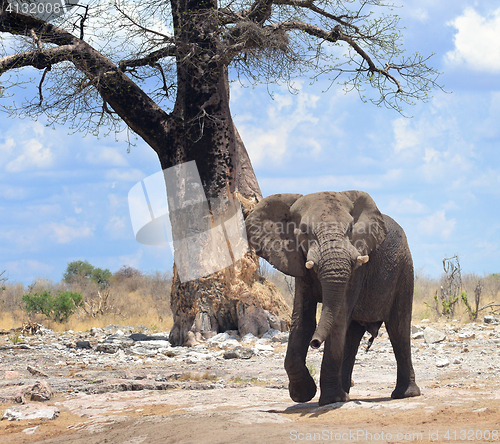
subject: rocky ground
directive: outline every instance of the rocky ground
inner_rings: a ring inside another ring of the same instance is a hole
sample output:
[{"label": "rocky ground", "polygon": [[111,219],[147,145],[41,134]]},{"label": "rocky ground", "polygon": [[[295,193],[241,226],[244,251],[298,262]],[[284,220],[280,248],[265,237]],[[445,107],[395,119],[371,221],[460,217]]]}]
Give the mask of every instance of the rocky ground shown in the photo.
[{"label": "rocky ground", "polygon": [[[422,396],[403,400],[390,399],[396,376],[395,361],[387,335],[383,329],[369,351],[365,352],[367,340],[360,347],[354,371],[350,402],[318,407],[317,398],[308,403],[296,404],[288,397],[287,380],[283,367],[288,334],[270,330],[262,339],[249,335],[239,339],[233,332],[222,333],[205,343],[189,348],[169,346],[167,333],[153,334],[145,329],[111,326],[85,333],[68,331],[60,335],[44,328],[37,334],[22,337],[12,332],[0,336],[0,433],[1,443],[117,443],[124,444],[155,443],[235,443],[324,442],[500,442],[500,326],[495,318],[489,317],[486,322],[463,325],[451,323],[432,324],[425,320],[413,327],[413,347],[414,365]],[[308,353],[308,364],[311,372],[318,378],[322,354],[322,349]]]}]

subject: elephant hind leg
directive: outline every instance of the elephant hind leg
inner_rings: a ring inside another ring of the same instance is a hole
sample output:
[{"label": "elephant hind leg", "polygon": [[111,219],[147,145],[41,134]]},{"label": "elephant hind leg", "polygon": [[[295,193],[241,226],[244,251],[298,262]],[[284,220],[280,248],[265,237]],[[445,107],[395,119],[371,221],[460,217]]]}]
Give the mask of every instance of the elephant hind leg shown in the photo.
[{"label": "elephant hind leg", "polygon": [[366,330],[367,329],[356,321],[352,321],[349,326],[346,335],[342,368],[342,387],[345,392],[349,393],[352,382],[352,373],[356,355],[358,350],[359,344]]}]

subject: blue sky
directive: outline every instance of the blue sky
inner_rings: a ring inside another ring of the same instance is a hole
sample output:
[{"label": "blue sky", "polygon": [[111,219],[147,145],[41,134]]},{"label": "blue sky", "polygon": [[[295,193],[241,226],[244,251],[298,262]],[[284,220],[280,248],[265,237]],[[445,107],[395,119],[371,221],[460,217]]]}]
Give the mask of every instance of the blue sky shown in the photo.
[{"label": "blue sky", "polygon": [[[430,64],[444,72],[440,79],[449,93],[436,92],[431,100],[406,109],[409,120],[389,110],[362,103],[356,93],[345,94],[339,86],[323,93],[328,81],[310,86],[306,79],[298,82],[299,95],[291,95],[285,88],[275,87],[273,101],[264,87],[244,88],[235,83],[232,90],[232,111],[234,119],[249,152],[264,195],[285,192],[307,193],[325,190],[361,189],[370,193],[382,211],[397,220],[406,230],[416,269],[430,276],[440,276],[442,257],[459,254],[463,271],[481,274],[500,272],[500,150],[500,5],[496,1],[426,0],[397,1],[405,7],[398,10],[404,30],[404,44],[409,52],[436,53]],[[147,272],[172,270],[172,255],[167,247],[144,246],[135,241],[128,211],[127,195],[133,184],[160,170],[156,154],[141,140],[128,154],[125,136],[97,138],[80,134],[69,135],[65,127],[48,128],[43,121],[11,119],[0,113],[0,271],[6,270],[10,280],[30,284],[35,277],[46,277],[59,282],[69,260],[84,259],[96,266],[114,271],[126,263]]]}]

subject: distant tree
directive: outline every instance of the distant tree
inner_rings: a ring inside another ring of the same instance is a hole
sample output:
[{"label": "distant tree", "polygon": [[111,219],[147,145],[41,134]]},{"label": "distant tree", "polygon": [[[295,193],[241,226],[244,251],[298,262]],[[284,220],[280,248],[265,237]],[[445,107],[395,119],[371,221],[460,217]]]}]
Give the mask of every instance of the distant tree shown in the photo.
[{"label": "distant tree", "polygon": [[103,287],[109,286],[112,275],[112,274],[109,269],[94,268],[91,274],[90,279],[98,284]]},{"label": "distant tree", "polygon": [[67,268],[63,276],[64,281],[70,284],[80,281],[85,280],[94,282],[98,284],[102,287],[108,286],[112,275],[109,269],[96,268],[87,261],[77,260],[68,263]]},{"label": "distant tree", "polygon": [[77,278],[90,278],[92,272],[94,268],[88,261],[76,260],[78,261],[73,261],[68,263],[66,270],[63,275],[63,279],[69,284]]},{"label": "distant tree", "polygon": [[[348,90],[356,90],[363,99],[401,112],[404,105],[425,99],[436,86],[437,71],[427,65],[429,57],[418,54],[405,56],[399,18],[384,0],[196,0],[91,2],[89,6],[77,6],[51,23],[21,13],[9,6],[8,0],[0,0],[0,31],[14,37],[0,48],[0,74],[3,78],[2,101],[15,96],[12,88],[24,86],[17,74],[21,68],[31,67],[39,70],[33,94],[25,103],[9,100],[4,109],[11,114],[32,117],[47,116],[50,122],[70,123],[77,130],[96,133],[101,129],[117,131],[126,127],[144,139],[158,155],[162,170],[192,160],[196,160],[205,193],[215,220],[232,194],[248,208],[261,198],[261,192],[246,150],[232,120],[229,107],[229,70],[241,79],[267,83],[285,82],[293,89],[293,79],[302,76],[326,80],[327,86],[340,82]],[[174,344],[185,344],[190,332],[199,333],[201,327],[216,331],[235,327],[238,297],[240,275],[249,277],[250,272],[235,273],[222,284],[218,275],[210,283],[207,279],[181,283],[174,269],[171,303],[175,323],[170,336]],[[187,228],[172,218],[172,232],[182,238]],[[242,262],[242,267],[256,269],[256,263]],[[256,282],[259,278],[256,272],[251,275]],[[197,322],[203,318],[211,322]]]},{"label": "distant tree", "polygon": [[142,272],[139,270],[127,265],[123,265],[117,272],[115,272],[113,276],[117,279],[121,281],[121,280],[134,278],[142,276]]}]

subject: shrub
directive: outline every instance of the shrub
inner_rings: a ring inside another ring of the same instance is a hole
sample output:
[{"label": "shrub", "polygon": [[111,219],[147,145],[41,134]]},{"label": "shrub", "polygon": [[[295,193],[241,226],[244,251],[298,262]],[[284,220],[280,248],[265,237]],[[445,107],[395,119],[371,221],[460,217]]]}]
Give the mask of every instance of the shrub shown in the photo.
[{"label": "shrub", "polygon": [[68,291],[61,291],[56,294],[56,296],[53,296],[50,291],[45,290],[41,293],[29,294],[22,295],[22,300],[25,305],[25,309],[28,314],[41,314],[54,321],[60,323],[66,322],[69,318],[83,303],[83,297],[81,294]]}]

